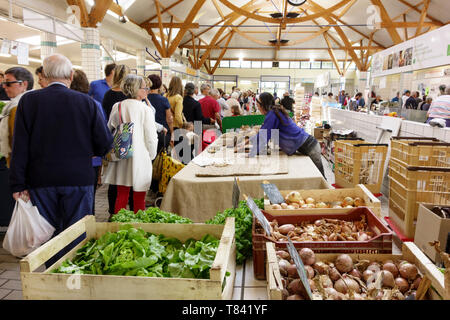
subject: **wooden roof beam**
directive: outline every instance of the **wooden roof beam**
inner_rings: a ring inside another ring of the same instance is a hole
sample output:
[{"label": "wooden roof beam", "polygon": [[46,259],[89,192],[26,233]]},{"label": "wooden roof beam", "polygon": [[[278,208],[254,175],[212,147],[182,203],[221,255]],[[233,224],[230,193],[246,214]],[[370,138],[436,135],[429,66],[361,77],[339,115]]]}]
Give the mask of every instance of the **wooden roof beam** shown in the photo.
[{"label": "wooden roof beam", "polygon": [[421,15],[418,26],[416,30],[415,37],[419,36],[424,23],[424,21],[426,17],[430,2],[430,0],[424,0]]},{"label": "wooden roof beam", "polygon": [[324,33],[323,36],[326,42],[328,47],[328,51],[331,58],[338,72],[341,76],[345,76],[340,68],[337,60],[333,50],[329,39],[327,33]]},{"label": "wooden roof beam", "polygon": [[220,62],[223,58],[227,50],[228,45],[232,38],[235,33],[236,32],[232,31],[229,34],[229,36],[226,43],[219,56],[214,66],[211,71],[211,74],[214,74],[217,68],[220,64]]},{"label": "wooden roof beam", "polygon": [[84,0],[67,0],[67,4],[70,6],[78,6],[80,10],[80,23],[81,27],[88,27],[89,25],[89,13],[87,10]]},{"label": "wooden roof beam", "polygon": [[[382,22],[387,23],[390,25],[392,25],[392,21],[388,14],[388,13],[381,1],[382,0],[371,0],[372,4],[379,7],[381,16]],[[398,44],[402,42],[402,40],[394,26],[390,26],[386,28],[394,44]]]},{"label": "wooden roof beam", "polygon": [[[177,35],[173,41],[168,49],[168,56],[170,57],[175,51],[184,35],[189,28],[182,28],[178,31]],[[191,24],[199,11],[201,7],[202,7],[206,0],[197,0],[186,18],[185,21],[186,24]]]},{"label": "wooden roof beam", "polygon": [[95,0],[95,4],[94,5],[91,9],[89,16],[89,27],[93,27],[93,28],[97,27],[97,23],[101,22],[104,18],[111,5],[114,2],[111,0]]},{"label": "wooden roof beam", "polygon": [[[412,5],[412,4],[405,0],[398,0],[398,1],[407,6],[413,10],[419,13],[422,11],[417,8],[424,2],[422,2],[416,5]],[[439,26],[443,26],[446,24],[431,16],[427,13],[425,17],[429,19],[433,22],[439,25]]]},{"label": "wooden roof beam", "polygon": [[[163,28],[162,19],[160,9],[159,0],[154,0],[155,7],[157,14],[158,19],[158,23],[157,25],[160,31],[161,44],[162,48],[162,49],[165,53],[166,56],[167,54],[167,50],[165,40],[165,36]],[[148,25],[149,28],[152,28],[152,26]]]},{"label": "wooden roof beam", "polygon": [[[162,14],[168,11],[177,5],[184,1],[185,0],[179,0],[175,2],[167,7],[164,8],[163,5],[160,6],[164,9],[159,13]],[[157,14],[142,22],[141,25],[142,25],[151,21],[156,18],[157,18]]]}]

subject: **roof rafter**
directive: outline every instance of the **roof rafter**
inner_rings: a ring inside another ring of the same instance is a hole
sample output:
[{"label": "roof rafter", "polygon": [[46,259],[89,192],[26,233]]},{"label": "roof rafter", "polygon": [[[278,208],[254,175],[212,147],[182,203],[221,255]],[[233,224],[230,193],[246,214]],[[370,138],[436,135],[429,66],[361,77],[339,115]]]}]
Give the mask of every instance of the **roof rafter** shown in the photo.
[{"label": "roof rafter", "polygon": [[[417,8],[424,2],[422,2],[416,5],[412,5],[412,4],[405,0],[396,0],[407,6],[413,10],[419,13],[422,11]],[[431,16],[427,13],[426,16],[429,19],[433,22],[439,24],[440,26],[444,26],[446,24],[441,21]]]},{"label": "roof rafter", "polygon": [[[382,0],[371,0],[372,4],[379,7],[381,16],[382,22],[387,23],[390,25],[393,23],[390,17],[389,16],[387,11],[381,1]],[[391,26],[388,26],[387,30],[394,44],[398,44],[402,42],[402,40],[395,27]]]},{"label": "roof rafter", "polygon": [[426,17],[430,2],[430,0],[424,0],[421,15],[419,22],[419,24],[416,30],[415,37],[419,36],[424,23],[424,21]]}]

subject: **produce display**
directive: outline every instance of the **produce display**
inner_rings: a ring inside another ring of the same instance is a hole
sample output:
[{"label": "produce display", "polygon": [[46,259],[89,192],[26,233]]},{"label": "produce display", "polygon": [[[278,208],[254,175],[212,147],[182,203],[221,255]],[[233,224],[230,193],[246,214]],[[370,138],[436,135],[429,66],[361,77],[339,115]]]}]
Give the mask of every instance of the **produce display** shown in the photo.
[{"label": "produce display", "polygon": [[82,274],[113,275],[156,277],[189,278],[209,279],[209,272],[215,258],[220,240],[210,235],[206,235],[200,240],[189,239],[183,243],[177,239],[148,233],[141,229],[137,229],[129,225],[123,225],[118,232],[108,232],[98,239],[92,239],[79,249],[73,259],[64,261],[59,268],[52,270],[53,273]]},{"label": "produce display", "polygon": [[[236,260],[237,264],[242,264],[246,258],[252,256],[252,227],[253,215],[251,211],[248,207],[245,201],[240,201],[237,209],[227,209],[222,212],[218,212],[215,217],[205,222],[207,224],[224,224],[227,217],[235,217],[235,226],[236,248]],[[264,204],[264,199],[253,199],[259,208],[263,210]]]},{"label": "produce display", "polygon": [[[348,254],[341,254],[333,261],[318,261],[313,251],[308,248],[301,248],[299,254],[305,266],[306,275],[308,279],[313,298],[319,300],[402,300],[411,295],[415,296],[422,278],[414,264],[404,260],[392,261],[393,260],[379,261],[360,260],[354,261]],[[298,274],[296,266],[287,251],[281,250],[276,252],[283,285],[282,295],[284,300],[304,300],[307,294]]]},{"label": "produce display", "polygon": [[[288,235],[292,241],[368,241],[376,235],[369,230],[365,215],[361,215],[361,221],[347,221],[336,219],[319,219],[313,222],[304,221],[297,225],[291,224],[284,224],[279,227],[277,220],[270,221],[271,230],[271,234],[270,238],[275,241],[288,241]],[[257,228],[262,234],[262,227]]]},{"label": "produce display", "polygon": [[180,223],[185,224],[194,223],[191,219],[180,216],[176,214],[163,211],[156,207],[149,207],[144,211],[140,210],[136,213],[125,209],[121,209],[118,213],[113,215],[111,218],[111,222],[134,223]]},{"label": "produce display", "polygon": [[326,208],[351,208],[356,207],[365,206],[365,201],[358,197],[354,198],[350,197],[345,197],[342,201],[326,202],[318,202],[314,199],[310,197],[304,199],[298,191],[291,191],[285,198],[285,202],[281,204],[272,204],[271,209],[276,210],[293,210],[297,209]]}]

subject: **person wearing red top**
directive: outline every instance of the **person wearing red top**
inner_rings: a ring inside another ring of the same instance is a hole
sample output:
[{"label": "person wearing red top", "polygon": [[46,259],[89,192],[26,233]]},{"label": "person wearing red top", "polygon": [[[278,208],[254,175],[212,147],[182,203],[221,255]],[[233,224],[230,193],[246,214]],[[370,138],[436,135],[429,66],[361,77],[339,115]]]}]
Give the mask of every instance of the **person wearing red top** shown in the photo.
[{"label": "person wearing red top", "polygon": [[200,92],[206,96],[200,100],[198,101],[201,105],[203,116],[206,118],[211,118],[216,120],[220,127],[220,130],[222,130],[222,123],[220,115],[220,111],[221,109],[219,103],[212,97],[206,92]]}]

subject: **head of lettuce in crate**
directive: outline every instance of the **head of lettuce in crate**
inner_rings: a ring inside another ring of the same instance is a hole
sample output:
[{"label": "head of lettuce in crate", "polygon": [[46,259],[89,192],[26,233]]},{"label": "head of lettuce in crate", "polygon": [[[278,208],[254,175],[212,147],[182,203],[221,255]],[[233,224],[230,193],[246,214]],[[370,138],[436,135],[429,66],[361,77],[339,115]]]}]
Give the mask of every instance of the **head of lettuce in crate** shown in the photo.
[{"label": "head of lettuce in crate", "polygon": [[249,156],[252,157],[258,154],[265,154],[268,141],[272,139],[275,144],[278,144],[282,151],[288,155],[301,154],[308,155],[325,178],[323,166],[321,160],[321,150],[319,142],[302,128],[299,127],[289,115],[285,108],[281,105],[275,105],[274,97],[269,92],[265,92],[256,97],[256,104],[261,114],[265,115],[265,119],[263,124],[257,135],[249,139],[252,146]]}]

